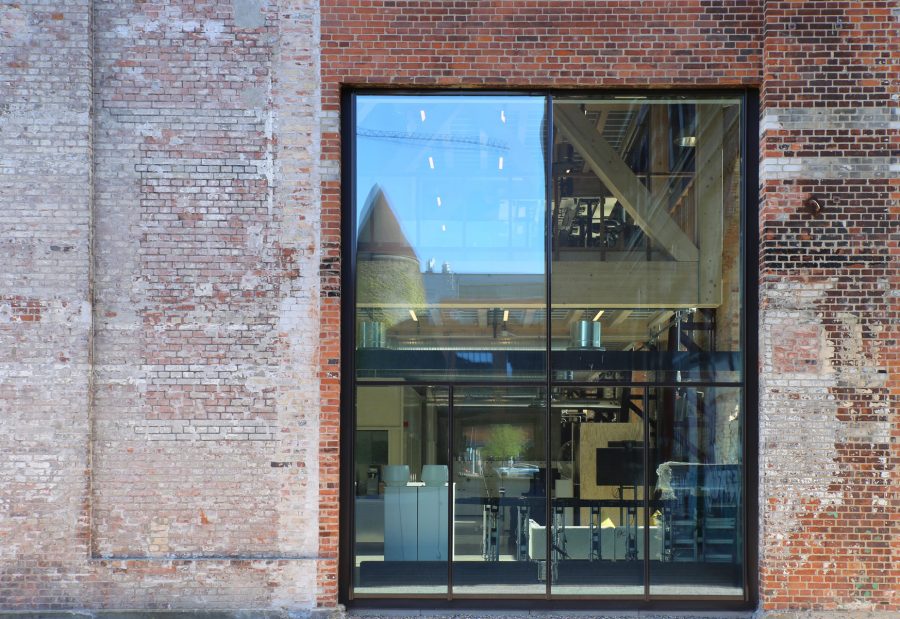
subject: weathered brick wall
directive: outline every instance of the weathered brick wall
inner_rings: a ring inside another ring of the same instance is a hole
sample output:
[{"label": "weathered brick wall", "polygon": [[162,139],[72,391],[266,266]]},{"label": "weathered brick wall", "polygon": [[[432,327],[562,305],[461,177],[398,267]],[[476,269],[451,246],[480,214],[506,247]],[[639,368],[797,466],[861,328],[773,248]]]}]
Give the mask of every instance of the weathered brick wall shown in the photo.
[{"label": "weathered brick wall", "polygon": [[63,605],[73,605],[80,585],[70,569],[74,557],[87,555],[90,367],[91,324],[90,285],[91,169],[91,49],[89,1],[70,1],[67,8],[38,0],[4,5],[0,9],[0,257],[0,531],[0,606],[29,606],[37,600]]},{"label": "weathered brick wall", "polygon": [[318,385],[317,364],[319,233],[317,3],[310,1],[219,0],[202,2],[99,0],[88,2],[24,2],[0,6],[0,114],[3,269],[0,290],[0,400],[4,431],[0,435],[0,608],[310,608],[315,605],[318,562]]},{"label": "weathered brick wall", "polygon": [[[761,601],[765,609],[849,609],[897,612],[900,608],[900,396],[898,341],[900,325],[898,226],[900,219],[900,7],[895,1],[811,2],[769,0],[766,4],[765,79],[762,90],[761,148],[760,433]],[[825,209],[818,215],[803,213],[804,202],[810,197],[821,197]]]},{"label": "weathered brick wall", "polygon": [[[514,0],[455,1],[317,0],[65,0],[27,0],[0,6],[0,384],[0,608],[290,608],[333,607],[337,599],[340,319],[340,89],[342,85],[549,87],[761,87],[760,491],[761,605],[772,614],[810,609],[900,610],[900,454],[898,318],[900,11],[895,1],[615,0],[609,2]],[[826,211],[813,217],[799,210],[810,194],[823,197]]]}]

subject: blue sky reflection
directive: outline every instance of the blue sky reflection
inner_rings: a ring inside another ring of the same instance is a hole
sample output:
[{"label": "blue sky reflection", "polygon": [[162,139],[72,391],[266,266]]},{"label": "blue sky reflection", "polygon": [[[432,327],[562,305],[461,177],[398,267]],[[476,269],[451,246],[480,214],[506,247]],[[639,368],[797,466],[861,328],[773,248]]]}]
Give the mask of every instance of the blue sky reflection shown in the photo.
[{"label": "blue sky reflection", "polygon": [[356,113],[357,137],[357,221],[363,221],[366,198],[376,184],[380,186],[418,257],[423,273],[433,259],[435,272],[446,262],[454,273],[493,273],[544,274],[545,212],[544,97],[525,96],[358,96]]}]

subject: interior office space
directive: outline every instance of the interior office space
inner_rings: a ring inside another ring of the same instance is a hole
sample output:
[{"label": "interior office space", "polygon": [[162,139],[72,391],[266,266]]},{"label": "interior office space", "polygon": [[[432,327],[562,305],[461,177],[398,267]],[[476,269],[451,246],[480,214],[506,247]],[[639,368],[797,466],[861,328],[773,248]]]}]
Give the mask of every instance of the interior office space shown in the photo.
[{"label": "interior office space", "polygon": [[353,402],[345,411],[350,431],[345,509],[353,515],[347,550],[352,571],[348,594],[353,599],[443,598],[698,599],[745,602],[748,549],[746,441],[747,433],[745,298],[745,98],[731,94],[656,95],[376,92],[351,94],[351,218],[353,320],[344,337],[352,343]]}]

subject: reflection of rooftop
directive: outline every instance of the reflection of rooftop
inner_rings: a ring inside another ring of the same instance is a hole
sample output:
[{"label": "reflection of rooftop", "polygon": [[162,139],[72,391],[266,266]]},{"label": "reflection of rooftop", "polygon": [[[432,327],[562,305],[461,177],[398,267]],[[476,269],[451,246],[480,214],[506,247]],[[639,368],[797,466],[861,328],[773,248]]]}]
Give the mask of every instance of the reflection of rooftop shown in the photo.
[{"label": "reflection of rooftop", "polygon": [[368,260],[382,258],[409,258],[418,262],[419,258],[403,231],[401,226],[383,190],[379,185],[375,184],[370,191],[363,208],[363,214],[360,221],[357,245],[357,252],[360,260]]}]

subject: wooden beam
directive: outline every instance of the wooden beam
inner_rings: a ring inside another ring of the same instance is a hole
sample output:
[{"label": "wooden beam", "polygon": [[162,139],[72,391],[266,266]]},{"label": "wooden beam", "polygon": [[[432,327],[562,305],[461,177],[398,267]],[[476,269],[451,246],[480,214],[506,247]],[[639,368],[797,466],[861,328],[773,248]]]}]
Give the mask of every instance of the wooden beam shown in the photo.
[{"label": "wooden beam", "polygon": [[[619,309],[717,307],[702,303],[699,296],[696,262],[652,261],[563,262],[554,262],[553,269],[552,298],[553,308],[580,310],[591,308]],[[488,310],[493,308],[537,310],[545,307],[544,295],[514,300],[516,291],[522,292],[532,285],[536,276],[527,274],[496,276],[493,289],[484,286],[485,276],[480,274],[454,274],[458,294],[430,294],[426,303],[390,302],[358,303],[360,311],[369,308],[387,311],[397,311],[399,315],[406,315],[409,309],[418,311],[432,308],[449,309],[479,309],[479,323],[486,326]]]},{"label": "wooden beam", "polygon": [[517,303],[511,303],[504,299],[458,299],[454,298],[438,300],[412,306],[408,303],[375,303],[369,302],[356,304],[360,310],[370,309],[385,310],[395,310],[408,317],[408,310],[413,309],[417,312],[430,310],[437,307],[442,310],[455,309],[484,309],[485,315],[483,322],[487,323],[487,317],[486,313],[502,304],[504,309],[541,309],[545,307],[543,300],[533,300]]},{"label": "wooden beam", "polygon": [[523,322],[523,326],[529,326],[534,324],[537,313],[536,309],[526,309],[524,313]]},{"label": "wooden beam", "polygon": [[700,305],[719,306],[722,302],[722,263],[724,228],[724,117],[722,107],[718,105],[697,105],[697,111],[696,182],[698,229],[698,240],[700,253],[698,269]]},{"label": "wooden beam", "polygon": [[[609,112],[609,107],[601,107],[596,125],[596,129],[598,134],[603,135],[606,123],[608,118]],[[587,172],[589,169],[589,163],[585,160],[583,167],[583,171]]]},{"label": "wooden beam", "polygon": [[670,310],[665,310],[658,313],[649,320],[646,328],[648,332],[655,333],[656,327],[660,327],[670,319],[673,314]]},{"label": "wooden beam", "polygon": [[[424,325],[420,327],[410,326],[407,322],[392,327],[390,331],[392,336],[412,337],[423,340],[436,338],[444,342],[451,341],[459,342],[468,341],[479,341],[483,343],[492,342],[494,338],[490,327],[467,326],[455,325],[452,332],[448,334],[446,330],[432,325]],[[542,326],[529,329],[515,328],[516,336],[544,339],[546,332]]]},{"label": "wooden beam", "polygon": [[645,340],[649,338],[650,334],[645,327],[636,328],[630,327],[626,330],[615,330],[608,328],[603,328],[603,340],[610,340],[622,343],[629,343],[638,340]]},{"label": "wooden beam", "polygon": [[667,190],[670,179],[669,175],[670,171],[670,131],[668,114],[670,106],[664,105],[651,105],[650,110],[650,169],[651,175],[649,179],[650,192],[655,195],[661,194]]},{"label": "wooden beam", "polygon": [[652,196],[623,160],[580,112],[571,106],[560,105],[554,107],[554,118],[557,126],[567,139],[578,151],[635,221],[654,242],[677,260],[692,262],[698,260],[699,252],[690,240],[669,215],[665,207],[666,195]]},{"label": "wooden beam", "polygon": [[[466,325],[454,325],[450,335],[444,327],[422,321],[418,323],[408,320],[392,326],[390,331],[392,335],[422,338],[447,338],[458,341],[475,339],[488,340],[494,338],[490,333],[490,326]],[[642,325],[634,325],[627,328],[615,330],[605,326],[603,332],[603,340],[621,343],[628,343],[638,340],[646,340],[649,336],[647,329]],[[545,326],[535,324],[528,328],[516,325],[513,329],[517,336],[538,337],[545,337]],[[554,330],[554,337],[568,337],[570,330],[569,326],[556,324]],[[577,315],[581,312],[572,312]]]},{"label": "wooden beam", "polygon": [[580,308],[591,307],[636,309],[641,308],[687,308],[700,306],[697,279],[697,262],[598,262],[588,266],[583,263],[571,262],[554,263],[552,294],[553,308]]},{"label": "wooden beam", "polygon": [[610,324],[610,328],[616,328],[628,319],[632,313],[631,310],[623,309],[617,315]]}]

